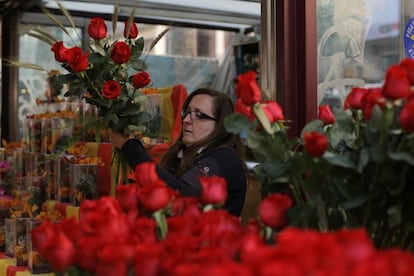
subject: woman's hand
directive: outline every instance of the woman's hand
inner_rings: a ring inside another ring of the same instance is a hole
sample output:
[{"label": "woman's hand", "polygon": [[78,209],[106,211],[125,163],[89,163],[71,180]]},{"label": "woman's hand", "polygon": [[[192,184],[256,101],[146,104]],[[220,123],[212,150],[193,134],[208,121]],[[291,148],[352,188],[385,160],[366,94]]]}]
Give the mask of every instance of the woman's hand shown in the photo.
[{"label": "woman's hand", "polygon": [[111,130],[113,129],[108,129],[109,139],[115,148],[121,149],[125,142],[131,138],[128,136],[126,136],[118,132]]}]

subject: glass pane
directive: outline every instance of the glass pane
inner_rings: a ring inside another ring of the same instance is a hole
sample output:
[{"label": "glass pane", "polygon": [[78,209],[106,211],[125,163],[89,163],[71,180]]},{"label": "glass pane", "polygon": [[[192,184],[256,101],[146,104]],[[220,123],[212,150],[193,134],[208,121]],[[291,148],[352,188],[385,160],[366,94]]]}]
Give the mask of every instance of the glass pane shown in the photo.
[{"label": "glass pane", "polygon": [[[19,62],[26,63],[35,64],[43,68],[45,70],[37,70],[20,67],[19,72],[18,103],[18,112],[19,124],[22,124],[23,119],[28,112],[33,112],[35,107],[37,106],[37,101],[50,101],[52,96],[47,83],[48,74],[53,70],[60,70],[61,67],[59,63],[55,61],[53,53],[50,45],[38,39],[26,34],[20,35],[19,44]],[[64,33],[59,27],[47,26],[43,26],[42,29],[43,30],[54,37],[59,41],[64,41],[65,46],[80,45],[81,37],[81,29],[66,28],[70,36]],[[63,97],[60,91],[56,91],[55,96]],[[30,26],[25,25],[21,25],[20,29],[30,28]],[[73,41],[69,38],[78,38],[78,41]],[[22,131],[23,127],[21,125],[18,130]],[[19,136],[23,135],[19,132]]]},{"label": "glass pane", "polygon": [[[168,27],[163,25],[145,24],[137,23],[139,30],[139,36],[145,38],[145,46],[143,56],[147,63],[153,86],[160,88],[179,84],[183,84],[189,92],[201,86],[208,86],[213,82],[217,71],[225,60],[230,62],[227,56],[236,36],[235,32],[179,27],[171,27],[165,36],[156,44],[154,48],[150,49],[151,44],[161,32]],[[20,49],[19,62],[30,63],[43,67],[44,71],[23,68],[19,68],[19,79],[18,116],[20,124],[27,113],[36,107],[36,100],[47,101],[49,91],[47,81],[48,73],[52,70],[63,70],[59,73],[65,73],[60,64],[55,61],[50,45],[37,39],[25,34],[25,30],[34,26],[21,24]],[[66,35],[59,27],[42,25],[39,28],[54,36],[58,41],[63,40],[66,48],[81,44],[82,25],[75,30],[68,28],[70,35]],[[124,22],[118,22],[115,33],[111,40],[123,39]],[[108,37],[113,35],[112,22],[106,21]],[[80,38],[76,41],[72,41],[71,38]],[[87,18],[85,24],[90,23]]]},{"label": "glass pane", "polygon": [[346,96],[352,87],[356,86],[367,87],[381,85],[387,68],[392,64],[398,63],[404,55],[401,36],[402,16],[401,1],[379,0],[317,0],[317,18],[318,54],[317,52],[318,66],[318,104],[328,104],[341,107]]}]

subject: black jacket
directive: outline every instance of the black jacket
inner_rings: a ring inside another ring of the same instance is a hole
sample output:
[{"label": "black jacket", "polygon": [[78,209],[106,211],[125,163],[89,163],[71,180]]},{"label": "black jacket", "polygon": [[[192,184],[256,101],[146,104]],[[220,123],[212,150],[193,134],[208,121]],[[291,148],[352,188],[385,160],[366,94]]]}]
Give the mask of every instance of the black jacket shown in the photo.
[{"label": "black jacket", "polygon": [[[157,173],[161,179],[165,181],[167,185],[174,189],[179,191],[182,196],[192,196],[199,197],[201,194],[201,185],[198,176],[219,176],[226,179],[228,188],[228,195],[225,207],[232,215],[240,216],[244,203],[247,184],[246,174],[241,160],[233,149],[225,147],[222,147],[204,152],[199,155],[194,165],[186,172],[182,176],[177,177],[157,165]],[[128,162],[130,167],[134,168],[139,164],[144,162],[153,161],[140,141],[136,139],[129,139],[123,146],[121,150]]]}]

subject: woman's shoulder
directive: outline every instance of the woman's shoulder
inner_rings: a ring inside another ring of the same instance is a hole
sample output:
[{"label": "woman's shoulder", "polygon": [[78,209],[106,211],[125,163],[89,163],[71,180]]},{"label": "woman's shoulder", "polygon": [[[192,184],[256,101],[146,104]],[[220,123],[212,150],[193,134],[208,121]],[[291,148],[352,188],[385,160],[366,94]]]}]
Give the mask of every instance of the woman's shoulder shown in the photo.
[{"label": "woman's shoulder", "polygon": [[221,146],[223,147],[219,147],[212,149],[208,150],[205,154],[206,156],[210,156],[214,158],[217,158],[221,160],[225,160],[229,158],[233,159],[234,158],[240,159],[240,156],[235,149],[225,146]]}]

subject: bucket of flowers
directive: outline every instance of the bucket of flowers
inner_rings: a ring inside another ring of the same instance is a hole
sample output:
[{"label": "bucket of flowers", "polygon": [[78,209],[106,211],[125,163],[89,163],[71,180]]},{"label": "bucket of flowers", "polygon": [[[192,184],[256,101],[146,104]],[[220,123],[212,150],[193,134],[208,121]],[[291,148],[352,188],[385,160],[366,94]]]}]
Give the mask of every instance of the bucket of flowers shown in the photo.
[{"label": "bucket of flowers", "polygon": [[373,88],[353,88],[346,98],[343,109],[332,109],[328,106],[320,106],[318,119],[308,123],[303,129],[300,137],[289,138],[286,131],[289,123],[284,119],[282,109],[275,101],[263,101],[252,73],[240,75],[236,92],[239,97],[236,106],[236,113],[225,119],[228,130],[237,133],[245,132],[248,146],[252,151],[259,165],[254,168],[256,174],[263,182],[264,195],[282,192],[293,199],[294,207],[289,210],[289,224],[304,228],[310,228],[327,231],[345,228],[362,227],[366,229],[374,243],[381,248],[398,247],[409,250],[414,250],[414,217],[412,213],[414,192],[412,184],[414,180],[414,94],[414,59],[404,59],[399,64],[393,65],[387,70],[383,86]]}]

